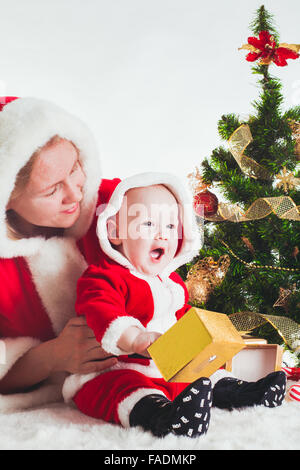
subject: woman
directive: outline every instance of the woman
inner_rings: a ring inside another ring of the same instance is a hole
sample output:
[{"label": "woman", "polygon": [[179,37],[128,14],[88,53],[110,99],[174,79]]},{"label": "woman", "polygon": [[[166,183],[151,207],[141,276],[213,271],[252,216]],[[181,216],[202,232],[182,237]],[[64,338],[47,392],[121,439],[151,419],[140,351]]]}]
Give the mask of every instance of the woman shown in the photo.
[{"label": "woman", "polygon": [[[100,202],[98,190],[101,181],[98,155],[93,137],[81,121],[49,102],[32,98],[0,98],[0,283],[0,411],[27,407],[61,399],[61,387],[66,373],[87,373],[100,371],[114,364],[117,359],[108,356],[100,347],[83,318],[76,318],[74,308],[77,280],[89,263],[96,261],[95,211]],[[102,184],[105,188],[105,179]]]}]

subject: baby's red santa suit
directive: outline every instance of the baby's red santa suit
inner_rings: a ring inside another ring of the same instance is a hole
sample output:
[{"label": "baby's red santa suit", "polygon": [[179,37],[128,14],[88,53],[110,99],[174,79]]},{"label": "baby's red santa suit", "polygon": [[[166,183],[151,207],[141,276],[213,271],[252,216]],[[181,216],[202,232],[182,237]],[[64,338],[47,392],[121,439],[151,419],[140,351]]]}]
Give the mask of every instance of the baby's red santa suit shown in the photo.
[{"label": "baby's red santa suit", "polygon": [[[190,261],[198,254],[202,241],[200,231],[194,215],[190,196],[176,176],[170,174],[156,173],[144,173],[122,180],[118,185],[116,180],[109,188],[107,184],[107,205],[98,208],[97,232],[100,245],[99,249],[103,252],[100,265],[91,265],[78,282],[78,295],[76,305],[77,314],[86,316],[88,325],[92,328],[99,343],[108,353],[119,356],[118,364],[102,374],[73,375],[67,378],[63,388],[64,397],[68,401],[82,388],[86,395],[88,388],[83,386],[88,383],[95,402],[97,393],[92,388],[93,383],[99,392],[99,382],[101,382],[102,393],[96,408],[103,408],[103,417],[109,421],[119,422],[124,426],[128,426],[129,412],[139,399],[158,389],[140,388],[132,393],[124,385],[130,370],[139,372],[148,377],[162,381],[162,376],[152,361],[148,359],[133,358],[125,355],[118,345],[119,338],[128,327],[136,326],[144,330],[163,333],[175,323],[190,307],[188,303],[188,294],[184,283],[175,271],[180,266]],[[179,208],[182,233],[175,256],[159,275],[148,275],[140,273],[108,240],[107,221],[118,213],[121,207],[125,193],[132,188],[152,186],[153,185],[164,185],[176,198]],[[118,380],[111,372],[120,370],[127,375],[123,382],[121,374]],[[86,413],[96,417],[101,417],[86,409]],[[114,392],[112,392],[110,382],[113,376]],[[78,393],[75,400],[77,404],[81,397]],[[85,402],[91,403],[91,397]],[[110,392],[106,397],[105,390]],[[112,409],[113,401],[116,406]]]},{"label": "baby's red santa suit", "polygon": [[[100,163],[96,145],[93,137],[85,125],[78,119],[50,102],[33,98],[0,98],[0,274],[0,379],[4,377],[13,364],[31,348],[58,335],[70,318],[75,315],[76,282],[88,264],[95,260],[97,240],[95,232],[95,208],[102,201],[98,201],[98,191],[101,180]],[[83,192],[80,217],[70,229],[65,230],[65,236],[49,238],[39,237],[14,240],[8,237],[6,221],[6,208],[19,171],[28,161],[34,152],[43,146],[56,134],[73,142],[79,150],[79,158],[86,177]],[[0,411],[24,408],[63,398],[61,394],[62,380],[57,377],[45,382],[32,392],[7,395],[0,395]]]}]

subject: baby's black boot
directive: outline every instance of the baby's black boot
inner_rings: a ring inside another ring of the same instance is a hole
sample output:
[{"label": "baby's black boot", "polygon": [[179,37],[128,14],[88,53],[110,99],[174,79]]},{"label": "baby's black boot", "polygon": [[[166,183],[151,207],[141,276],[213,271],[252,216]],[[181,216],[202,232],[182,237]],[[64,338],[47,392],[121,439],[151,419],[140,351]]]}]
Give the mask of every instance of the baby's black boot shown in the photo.
[{"label": "baby's black boot", "polygon": [[130,426],[141,426],[144,430],[151,431],[154,436],[162,437],[169,433],[192,437],[197,437],[207,432],[209,426],[210,416],[210,409],[212,405],[212,392],[211,383],[208,378],[201,378],[189,385],[172,401],[168,400],[165,396],[157,394],[151,394],[144,397],[135,405],[130,414]]},{"label": "baby's black boot", "polygon": [[280,371],[276,372],[272,372],[265,377],[255,382],[248,382],[229,377],[225,377],[217,382],[213,389],[213,406],[224,409],[229,409],[240,408],[257,405],[263,405],[267,407],[276,407],[281,405],[284,399],[286,386],[286,376],[283,372]]}]

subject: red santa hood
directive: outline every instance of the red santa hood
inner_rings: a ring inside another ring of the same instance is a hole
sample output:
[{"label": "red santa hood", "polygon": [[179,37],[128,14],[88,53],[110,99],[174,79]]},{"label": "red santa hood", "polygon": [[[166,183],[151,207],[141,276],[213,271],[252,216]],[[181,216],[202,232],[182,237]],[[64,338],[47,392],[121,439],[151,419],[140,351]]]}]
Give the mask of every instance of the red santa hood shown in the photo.
[{"label": "red santa hood", "polygon": [[46,240],[42,237],[26,238],[18,240],[12,240],[7,236],[6,221],[6,207],[15,184],[16,177],[21,168],[25,165],[36,150],[46,144],[53,136],[57,135],[73,142],[80,152],[79,157],[87,179],[83,188],[83,199],[81,203],[81,213],[79,218],[72,228],[65,231],[65,235],[77,239],[81,238],[86,232],[91,222],[97,202],[97,194],[101,178],[100,162],[94,137],[82,121],[54,104],[44,100],[29,97],[23,98],[6,97],[0,99],[0,237],[0,258],[11,258],[19,256],[32,256],[45,249]]},{"label": "red santa hood", "polygon": [[180,266],[190,261],[198,254],[203,242],[203,233],[198,224],[193,209],[191,194],[187,191],[181,181],[174,174],[164,173],[148,172],[129,177],[123,180],[113,180],[111,185],[106,186],[106,191],[101,193],[104,204],[96,209],[99,215],[97,225],[97,234],[102,251],[112,260],[132,271],[136,270],[127,259],[118,251],[112,246],[108,238],[107,225],[107,220],[111,217],[117,214],[121,207],[125,193],[130,189],[140,187],[144,187],[161,184],[168,188],[175,197],[180,207],[182,230],[182,236],[179,242],[177,253],[173,259],[160,275],[162,277],[167,277]]}]

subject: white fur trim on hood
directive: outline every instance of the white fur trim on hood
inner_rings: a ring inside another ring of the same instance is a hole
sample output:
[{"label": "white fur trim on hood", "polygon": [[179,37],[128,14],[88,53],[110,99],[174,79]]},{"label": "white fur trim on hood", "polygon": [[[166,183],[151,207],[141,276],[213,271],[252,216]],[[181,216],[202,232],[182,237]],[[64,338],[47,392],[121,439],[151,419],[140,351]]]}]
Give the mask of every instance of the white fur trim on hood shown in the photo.
[{"label": "white fur trim on hood", "polygon": [[0,113],[0,247],[0,258],[10,258],[20,256],[31,256],[46,248],[47,241],[42,237],[26,238],[19,240],[12,240],[7,237],[6,228],[6,207],[15,183],[16,177],[21,168],[25,165],[36,150],[46,144],[53,136],[57,135],[73,142],[80,152],[80,159],[86,179],[83,189],[83,199],[81,203],[81,211],[79,219],[70,229],[66,230],[67,235],[79,239],[85,234],[91,222],[94,213],[101,176],[100,162],[95,141],[91,133],[82,121],[54,104],[44,100],[33,98],[19,98],[7,104]]},{"label": "white fur trim on hood", "polygon": [[111,217],[117,214],[121,207],[125,193],[130,189],[139,187],[143,187],[161,184],[167,187],[175,197],[182,210],[183,237],[181,249],[161,274],[160,272],[160,277],[167,277],[179,267],[192,260],[198,253],[203,243],[203,234],[200,230],[194,213],[191,195],[187,191],[179,179],[174,174],[164,173],[149,172],[139,174],[126,178],[117,185],[107,205],[98,218],[97,227],[97,233],[102,250],[107,256],[121,265],[127,268],[132,272],[136,270],[131,264],[122,254],[113,248],[108,238],[107,229],[107,220]]}]

